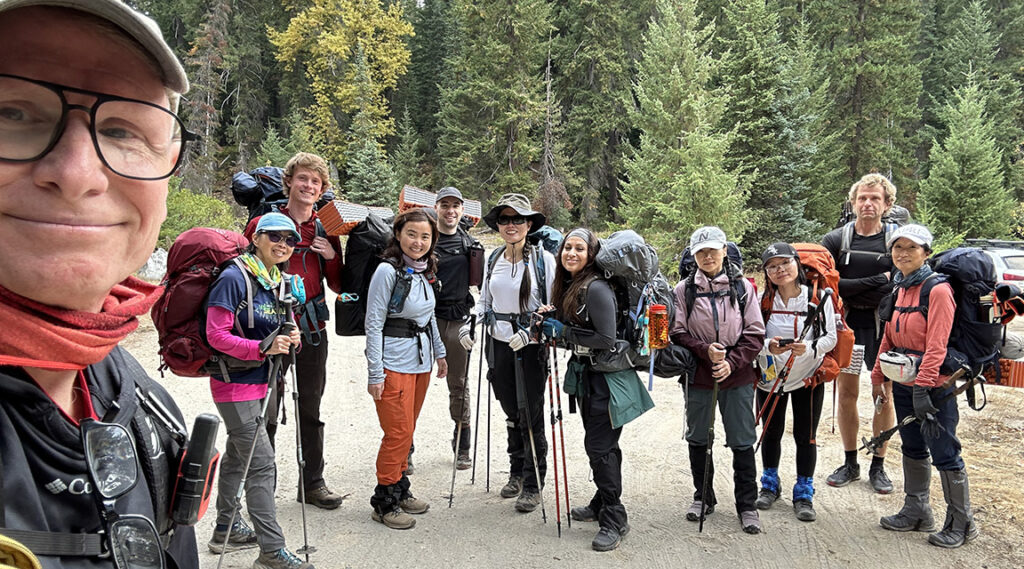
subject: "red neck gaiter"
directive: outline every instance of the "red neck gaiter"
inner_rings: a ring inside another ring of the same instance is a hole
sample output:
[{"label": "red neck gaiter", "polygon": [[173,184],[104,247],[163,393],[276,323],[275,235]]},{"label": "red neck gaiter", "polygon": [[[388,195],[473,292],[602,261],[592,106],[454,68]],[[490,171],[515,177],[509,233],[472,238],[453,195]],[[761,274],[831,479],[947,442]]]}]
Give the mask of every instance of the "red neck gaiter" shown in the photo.
[{"label": "red neck gaiter", "polygon": [[0,352],[0,364],[56,370],[83,369],[104,359],[122,339],[138,327],[137,316],[149,311],[164,289],[132,276],[114,287],[104,301],[100,313],[71,310],[42,304],[0,287]]}]

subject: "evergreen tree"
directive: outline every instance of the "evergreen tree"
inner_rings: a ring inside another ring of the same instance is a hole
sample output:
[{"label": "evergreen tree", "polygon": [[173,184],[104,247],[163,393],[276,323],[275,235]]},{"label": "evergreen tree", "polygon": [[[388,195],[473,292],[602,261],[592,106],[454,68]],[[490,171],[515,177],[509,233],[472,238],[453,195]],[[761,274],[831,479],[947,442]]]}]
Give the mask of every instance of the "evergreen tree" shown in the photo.
[{"label": "evergreen tree", "polygon": [[183,99],[184,113],[188,117],[186,126],[189,131],[200,135],[200,139],[192,143],[181,170],[182,184],[209,195],[216,184],[219,147],[218,143],[221,118],[219,107],[223,82],[223,75],[226,65],[225,59],[231,4],[230,0],[218,0],[211,5],[197,35],[192,49],[186,60],[192,82],[188,97]]},{"label": "evergreen tree", "polygon": [[937,22],[945,22],[946,29],[938,50],[929,61],[927,78],[929,87],[925,115],[934,137],[942,138],[948,129],[937,114],[954,98],[954,92],[965,85],[968,77],[973,72],[977,87],[985,94],[986,110],[997,146],[1002,156],[1002,166],[1004,177],[1009,175],[1013,167],[1013,154],[1023,135],[1017,121],[1022,109],[1020,88],[1012,76],[1000,73],[996,61],[999,39],[993,32],[989,15],[981,0],[972,0],[961,6],[957,4],[945,7],[945,13],[936,16]]},{"label": "evergreen tree", "polygon": [[422,7],[417,10],[417,17],[413,20],[415,34],[410,40],[411,62],[406,77],[409,89],[404,96],[405,105],[409,110],[413,127],[422,137],[427,152],[431,154],[435,152],[437,141],[437,115],[440,105],[439,81],[447,74],[445,62],[452,24],[448,0],[425,0]]},{"label": "evergreen tree", "polygon": [[833,103],[827,119],[836,138],[847,180],[852,181],[873,170],[889,175],[898,186],[912,193],[916,182],[914,154],[919,116],[918,103],[921,93],[921,72],[914,55],[921,24],[920,0],[818,0],[807,4],[809,19],[818,44],[825,50],[821,65],[830,71],[829,84]]},{"label": "evergreen tree", "polygon": [[[277,57],[289,71],[304,68],[314,102],[308,110],[314,138],[328,159],[344,165],[347,145],[346,124],[350,113],[364,112],[370,123],[369,128],[375,139],[391,134],[393,127],[385,94],[396,85],[399,76],[405,73],[409,60],[409,52],[403,40],[412,33],[412,27],[402,19],[402,4],[390,3],[385,10],[380,0],[314,0],[308,6],[293,17],[284,31],[270,30],[270,40],[277,50]],[[355,54],[360,48],[365,53],[367,72],[374,90],[368,104],[362,107],[356,102],[357,96]]]},{"label": "evergreen tree", "polygon": [[443,178],[470,196],[476,195],[486,202],[490,196],[511,192],[533,195],[536,185],[531,167],[540,157],[540,128],[543,123],[544,109],[540,71],[545,60],[550,8],[545,0],[516,0],[501,2],[494,0],[455,0],[452,5],[458,47],[447,61],[449,69],[442,88],[438,124],[439,132],[438,151],[444,162]]},{"label": "evergreen tree", "polygon": [[252,167],[272,166],[283,167],[293,154],[290,154],[286,148],[286,142],[279,134],[276,127],[268,124],[265,137],[261,143],[252,161]]},{"label": "evergreen tree", "polygon": [[569,225],[571,221],[569,214],[572,203],[564,180],[572,178],[567,173],[561,156],[562,146],[559,141],[561,130],[558,122],[560,109],[552,94],[552,78],[551,73],[552,61],[549,55],[545,73],[545,120],[541,167],[541,183],[537,191],[537,198],[534,202],[535,208],[546,216],[548,225],[556,227]]},{"label": "evergreen tree", "polygon": [[796,150],[807,153],[810,163],[803,175],[806,180],[809,193],[801,197],[806,199],[805,216],[819,223],[822,229],[832,228],[847,197],[848,183],[837,143],[837,133],[830,129],[828,118],[830,106],[828,70],[821,65],[821,52],[812,42],[810,26],[806,17],[789,29],[791,40],[787,47],[786,66],[783,72],[790,92],[792,113],[790,119],[794,128]]},{"label": "evergreen tree", "polygon": [[360,48],[355,55],[354,100],[358,110],[352,120],[347,142],[345,194],[348,200],[358,204],[381,206],[394,204],[397,197],[397,186],[394,172],[388,162],[378,138],[374,114],[375,95],[377,91],[369,72],[369,67],[364,53]]},{"label": "evergreen tree", "polygon": [[663,271],[672,272],[690,234],[699,226],[711,224],[720,226],[733,241],[742,239],[747,223],[743,210],[748,194],[747,182],[741,176],[724,168],[724,157],[733,136],[717,130],[727,98],[723,91],[710,86],[719,64],[707,54],[714,26],[698,27],[694,0],[657,0],[655,13],[646,32],[634,90],[638,106],[630,118],[640,132],[639,143],[624,164],[628,180],[623,185],[621,215],[626,225],[644,235],[658,249]]},{"label": "evergreen tree", "polygon": [[929,176],[921,184],[919,203],[922,218],[936,234],[962,234],[966,237],[1003,237],[1009,234],[1015,202],[1005,186],[1001,169],[1001,157],[993,136],[993,129],[985,112],[986,96],[976,82],[975,74],[971,73],[965,86],[955,91],[953,100],[940,112],[940,117],[948,127],[948,135],[942,143],[935,141],[930,155],[931,169]]},{"label": "evergreen tree", "polygon": [[806,146],[800,146],[806,137],[806,128],[793,128],[804,118],[793,116],[795,97],[788,91],[798,86],[784,84],[784,60],[779,37],[777,16],[762,3],[741,0],[727,3],[724,17],[735,35],[720,41],[725,54],[722,59],[718,80],[729,92],[729,99],[722,117],[722,129],[734,131],[726,158],[726,167],[750,179],[750,197],[746,206],[752,221],[742,243],[748,256],[756,256],[769,244],[779,241],[801,241],[811,238],[817,227],[805,219],[804,208],[809,189],[805,176],[811,166]]},{"label": "evergreen tree", "polygon": [[424,161],[423,156],[419,149],[421,141],[415,129],[408,107],[405,107],[397,126],[397,143],[394,150],[391,154],[391,165],[396,177],[397,186],[409,185],[420,187],[428,187],[427,181],[421,173],[421,168]]},{"label": "evergreen tree", "polygon": [[573,175],[582,181],[581,189],[574,192],[578,215],[585,224],[592,225],[617,207],[623,155],[630,131],[627,109],[633,105],[630,90],[639,51],[639,40],[653,9],[653,0],[561,0],[554,19],[560,32],[553,64],[557,67],[556,96],[565,112],[564,138]]}]

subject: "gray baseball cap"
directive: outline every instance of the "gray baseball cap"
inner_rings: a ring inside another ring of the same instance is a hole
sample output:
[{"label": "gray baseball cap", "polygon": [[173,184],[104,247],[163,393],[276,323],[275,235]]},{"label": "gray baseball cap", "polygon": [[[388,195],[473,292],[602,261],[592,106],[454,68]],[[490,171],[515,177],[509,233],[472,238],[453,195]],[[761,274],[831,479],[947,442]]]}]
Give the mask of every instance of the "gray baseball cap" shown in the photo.
[{"label": "gray baseball cap", "polygon": [[727,241],[725,233],[719,228],[715,226],[706,226],[698,229],[691,235],[690,242],[690,249],[692,255],[703,249],[721,249],[726,247]]},{"label": "gray baseball cap", "polygon": [[96,16],[113,24],[139,43],[158,65],[162,73],[165,86],[178,93],[186,93],[190,87],[184,68],[166,42],[156,22],[150,18],[130,7],[121,0],[0,0],[0,13],[19,8],[37,6],[47,6],[72,9]]},{"label": "gray baseball cap", "polygon": [[445,198],[452,197],[457,199],[461,202],[465,201],[460,191],[456,188],[451,186],[447,186],[438,191],[436,198],[435,203],[440,201]]}]

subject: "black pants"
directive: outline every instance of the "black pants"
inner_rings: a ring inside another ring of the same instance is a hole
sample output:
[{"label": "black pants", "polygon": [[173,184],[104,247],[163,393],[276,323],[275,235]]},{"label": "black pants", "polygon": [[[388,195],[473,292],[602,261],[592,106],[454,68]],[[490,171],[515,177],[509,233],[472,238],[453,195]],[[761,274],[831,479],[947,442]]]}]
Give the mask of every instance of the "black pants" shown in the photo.
[{"label": "black pants", "polygon": [[[546,462],[547,442],[544,429],[544,395],[546,383],[546,353],[539,344],[531,344],[516,352],[511,349],[507,343],[491,339],[488,350],[489,362],[488,379],[491,383],[494,393],[506,416],[508,443],[508,452],[510,460],[510,475],[524,478],[524,491],[538,491],[546,476]],[[516,365],[521,365],[526,394],[518,394],[516,387]],[[535,473],[531,450],[530,427],[532,430],[540,481]],[[526,409],[520,410],[519,395],[526,396]]]},{"label": "black pants", "polygon": [[[813,389],[805,386],[790,392],[783,392],[777,395],[777,403],[772,402],[762,415],[761,420],[765,432],[761,449],[763,468],[778,468],[781,458],[781,441],[784,434],[787,403],[792,399],[793,422],[793,436],[796,449],[797,476],[813,477],[817,459],[816,444],[810,442],[815,439],[822,409],[825,385],[821,384]],[[766,391],[757,389],[757,408],[763,407],[770,394]],[[775,407],[769,423],[768,415],[774,403]]]},{"label": "black pants", "polygon": [[603,373],[593,371],[588,369],[585,377],[584,394],[580,407],[580,411],[585,431],[584,444],[589,460],[597,490],[590,503],[590,508],[597,516],[601,527],[610,527],[619,530],[626,525],[627,518],[625,507],[621,504],[622,484],[621,468],[622,454],[618,443],[623,428],[612,428],[609,412],[610,394],[607,382]]},{"label": "black pants", "polygon": [[305,465],[303,471],[303,479],[306,491],[324,486],[323,472],[325,465],[323,454],[324,446],[324,423],[320,418],[320,407],[326,384],[326,365],[328,350],[328,333],[321,331],[319,345],[314,346],[305,342],[296,356],[296,369],[299,398],[298,420],[301,433],[302,454]]}]

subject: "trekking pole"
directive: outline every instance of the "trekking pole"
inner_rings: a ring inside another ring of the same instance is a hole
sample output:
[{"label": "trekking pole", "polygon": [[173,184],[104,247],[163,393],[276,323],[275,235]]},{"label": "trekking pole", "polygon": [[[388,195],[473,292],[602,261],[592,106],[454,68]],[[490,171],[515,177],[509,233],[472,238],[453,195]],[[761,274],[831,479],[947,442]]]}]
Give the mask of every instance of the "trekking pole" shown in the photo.
[{"label": "trekking pole", "polygon": [[699,532],[702,532],[708,504],[708,496],[707,498],[709,473],[712,462],[712,454],[715,431],[715,415],[719,390],[719,383],[713,379],[714,383],[712,396],[710,420],[708,430],[708,437],[706,449],[706,455],[701,495],[701,508],[699,522]]},{"label": "trekking pole", "polygon": [[[868,455],[877,455],[880,448],[893,437],[898,430],[911,424],[918,420],[916,415],[912,413],[905,417],[895,426],[882,432],[869,440],[865,437],[862,437],[862,446],[856,450],[865,450]],[[941,399],[935,406],[938,407],[961,394],[972,386],[977,383],[984,383],[977,377],[969,380],[949,394]],[[966,371],[963,367],[956,371],[944,385],[944,387],[953,385]]]},{"label": "trekking pole", "polygon": [[[772,404],[754,449],[756,453],[760,446],[774,413],[779,400],[782,396],[782,390],[785,382],[794,364],[795,355],[792,351],[783,369],[778,373],[770,394],[755,419],[755,426],[771,399]],[[809,312],[806,317],[802,331],[798,337],[790,343],[803,342],[812,326],[813,322],[822,314],[826,302],[832,294],[831,288],[825,288],[814,310]],[[780,387],[776,393],[776,386]]]},{"label": "trekking pole", "polygon": [[[451,508],[453,503],[458,456],[461,443],[462,423],[462,417],[466,410],[466,397],[463,389],[463,396],[462,396],[454,449],[453,452],[453,461],[451,483],[449,498],[449,508]],[[470,338],[475,340],[475,315],[470,315]],[[471,350],[467,350],[466,365],[467,375],[464,382],[468,383],[468,371],[470,367],[471,359]]]},{"label": "trekking pole", "polygon": [[539,472],[534,433],[532,428],[531,411],[527,394],[523,366],[523,360],[520,351],[516,351],[515,370],[518,405],[521,418],[526,423],[536,481],[538,486],[538,493],[542,515],[543,523],[547,522],[545,506],[543,496],[542,482]]},{"label": "trekking pole", "polygon": [[[471,484],[475,485],[475,476],[477,461],[477,449],[479,430],[479,419],[482,381],[483,369],[484,353],[486,345],[486,325],[483,325],[481,337],[483,341],[480,352],[478,371],[478,377],[477,396],[474,427],[473,432],[473,461],[471,479]],[[468,369],[467,371],[467,381],[468,379]]]},{"label": "trekking pole", "polygon": [[[296,453],[298,468],[299,493],[303,535],[303,546],[296,550],[297,554],[305,555],[305,559],[308,564],[310,554],[316,552],[316,548],[309,544],[306,514],[304,475],[305,462],[303,456],[301,433],[301,422],[299,418],[300,408],[296,366],[296,351],[293,343],[289,348],[291,388],[294,407],[296,442]],[[282,327],[285,333],[289,333],[296,328],[293,308],[294,298],[289,291],[284,298],[286,309],[287,318]]]},{"label": "trekking pole", "polygon": [[566,457],[565,448],[563,418],[560,395],[561,387],[559,372],[557,353],[557,349],[552,340],[552,349],[555,385],[555,394],[557,405],[557,417],[560,435],[560,445],[562,456],[564,493],[565,501],[565,509],[567,517],[567,525],[571,529],[571,520]]},{"label": "trekking pole", "polygon": [[553,468],[555,487],[557,532],[560,539],[561,535],[561,520],[560,501],[558,475],[557,440],[555,434],[555,425],[557,421],[554,404],[554,395],[552,391],[554,390],[552,376],[549,368],[548,378],[550,418],[552,436],[551,441],[553,464]]},{"label": "trekking pole", "polygon": [[[266,416],[271,397],[271,392],[268,385],[268,391],[261,404],[261,412],[255,417],[256,425],[256,433],[250,446],[237,490],[235,494],[235,502],[225,535],[216,569],[220,569],[225,555],[227,551],[231,533],[236,517],[240,510],[242,497],[258,438],[261,427],[265,429]],[[272,363],[268,381],[274,381],[280,370],[282,355],[275,355]]]},{"label": "trekking pole", "polygon": [[486,477],[485,492],[489,492],[491,465],[491,409],[492,389],[491,382],[488,380],[487,413],[487,420],[486,461]]}]

